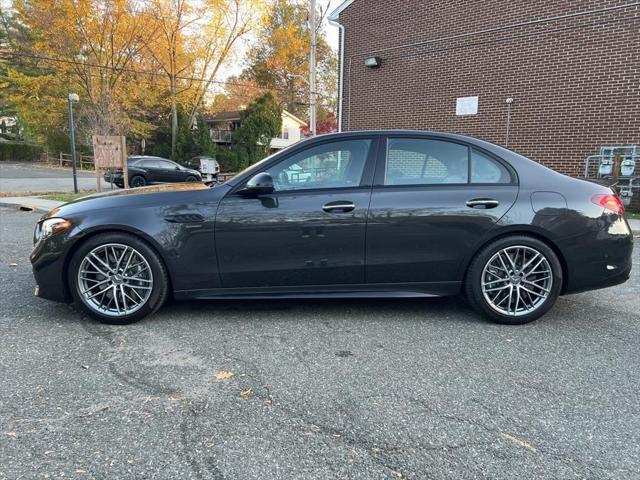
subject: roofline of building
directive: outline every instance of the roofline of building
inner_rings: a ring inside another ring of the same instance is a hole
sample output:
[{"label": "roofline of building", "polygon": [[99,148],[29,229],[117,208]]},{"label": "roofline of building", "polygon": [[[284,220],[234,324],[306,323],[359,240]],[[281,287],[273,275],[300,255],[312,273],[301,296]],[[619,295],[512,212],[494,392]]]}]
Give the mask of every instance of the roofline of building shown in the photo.
[{"label": "roofline of building", "polygon": [[337,7],[329,14],[327,18],[332,21],[337,21],[341,12],[343,11],[352,4],[354,0],[345,0],[344,2]]},{"label": "roofline of building", "polygon": [[307,123],[302,120],[289,112],[283,109],[282,113],[288,116],[303,126],[307,126]]}]

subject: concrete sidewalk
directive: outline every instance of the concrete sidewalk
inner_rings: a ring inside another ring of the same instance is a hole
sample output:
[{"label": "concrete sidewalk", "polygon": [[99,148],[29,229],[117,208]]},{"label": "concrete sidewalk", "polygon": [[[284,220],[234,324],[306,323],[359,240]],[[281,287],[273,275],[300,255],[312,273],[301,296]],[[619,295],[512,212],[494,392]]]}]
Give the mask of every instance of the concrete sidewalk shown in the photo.
[{"label": "concrete sidewalk", "polygon": [[0,206],[13,206],[20,208],[37,211],[45,213],[64,204],[66,202],[44,199],[32,196],[17,196],[15,197],[0,197]]},{"label": "concrete sidewalk", "polygon": [[[15,197],[0,197],[0,205],[7,206],[15,206],[19,208],[23,207],[28,209],[40,211],[45,213],[65,203],[59,201],[43,199],[32,196],[26,196],[22,197],[19,196]],[[640,220],[628,219],[628,221],[634,234],[640,235]]]}]

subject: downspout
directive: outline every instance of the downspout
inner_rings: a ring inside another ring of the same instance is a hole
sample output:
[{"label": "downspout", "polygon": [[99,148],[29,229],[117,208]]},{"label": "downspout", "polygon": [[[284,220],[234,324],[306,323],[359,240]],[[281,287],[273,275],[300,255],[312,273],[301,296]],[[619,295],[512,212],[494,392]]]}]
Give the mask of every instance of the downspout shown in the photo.
[{"label": "downspout", "polygon": [[328,23],[339,28],[340,45],[339,46],[339,64],[338,109],[338,132],[342,132],[343,104],[343,94],[344,72],[344,56],[345,34],[345,30],[344,26],[334,19],[328,18]]}]

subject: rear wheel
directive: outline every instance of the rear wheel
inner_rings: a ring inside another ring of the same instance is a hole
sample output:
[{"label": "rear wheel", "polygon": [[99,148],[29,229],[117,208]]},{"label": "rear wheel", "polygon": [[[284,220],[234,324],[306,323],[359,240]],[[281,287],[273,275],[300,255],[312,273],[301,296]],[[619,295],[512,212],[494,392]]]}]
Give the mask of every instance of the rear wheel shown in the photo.
[{"label": "rear wheel", "polygon": [[496,322],[506,324],[524,324],[535,320],[543,315],[553,306],[562,288],[562,268],[555,252],[545,243],[535,238],[521,235],[515,235],[496,240],[479,252],[470,265],[465,282],[465,293],[472,307],[481,314]]},{"label": "rear wheel", "polygon": [[168,295],[168,275],[161,260],[153,249],[137,237],[122,233],[104,233],[91,238],[79,247],[71,260],[68,274],[70,289],[76,304],[94,318],[104,323],[124,325],[135,322],[152,313],[161,307]]},{"label": "rear wheel", "polygon": [[130,184],[132,185],[130,186],[136,188],[138,187],[142,187],[147,185],[147,182],[145,178],[139,175],[135,175],[137,176],[132,177]]}]

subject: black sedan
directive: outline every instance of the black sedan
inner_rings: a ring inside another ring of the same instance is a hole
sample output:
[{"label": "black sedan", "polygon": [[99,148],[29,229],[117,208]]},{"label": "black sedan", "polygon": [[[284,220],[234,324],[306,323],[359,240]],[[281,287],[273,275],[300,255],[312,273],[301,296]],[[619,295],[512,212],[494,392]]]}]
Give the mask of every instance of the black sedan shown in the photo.
[{"label": "black sedan", "polygon": [[[147,156],[130,156],[127,163],[128,171],[129,186],[134,187],[141,187],[154,184],[167,183],[190,182],[200,182],[202,179],[201,173],[196,170],[184,167],[170,160],[159,157]],[[120,188],[124,188],[124,173],[122,168],[110,169],[105,172],[104,179],[108,183],[113,183]]]},{"label": "black sedan", "polygon": [[550,309],[560,295],[624,283],[630,275],[633,241],[622,203],[610,188],[565,176],[499,146],[461,135],[411,131],[373,131],[326,135],[298,143],[246,169],[222,185],[211,189],[200,183],[151,187],[89,196],[51,211],[36,225],[34,250],[31,259],[40,297],[75,303],[100,321],[119,324],[131,323],[159,309],[170,295],[177,299],[215,299],[343,297],[433,297],[464,293],[471,306],[487,318],[505,324],[522,324],[538,318]]}]

